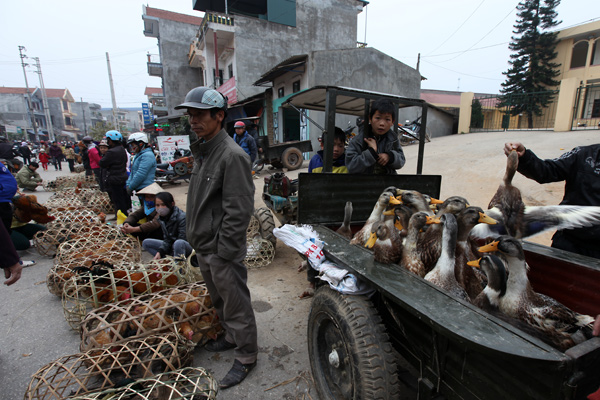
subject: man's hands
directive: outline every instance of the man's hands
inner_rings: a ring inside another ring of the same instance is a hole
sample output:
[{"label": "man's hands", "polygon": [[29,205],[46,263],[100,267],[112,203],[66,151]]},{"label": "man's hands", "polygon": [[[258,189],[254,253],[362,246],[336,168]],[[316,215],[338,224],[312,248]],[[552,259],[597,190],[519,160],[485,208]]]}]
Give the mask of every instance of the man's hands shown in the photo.
[{"label": "man's hands", "polygon": [[124,223],[121,228],[121,231],[126,234],[142,232],[140,227],[134,227],[128,224],[129,223]]},{"label": "man's hands", "polygon": [[17,263],[10,267],[6,268],[4,268],[4,274],[7,279],[4,283],[5,285],[9,286],[15,283],[20,279],[22,270],[22,266],[18,261]]},{"label": "man's hands", "polygon": [[518,142],[506,142],[504,148],[504,152],[506,156],[508,156],[512,150],[516,150],[519,157],[523,156],[526,149],[525,148],[522,143]]}]

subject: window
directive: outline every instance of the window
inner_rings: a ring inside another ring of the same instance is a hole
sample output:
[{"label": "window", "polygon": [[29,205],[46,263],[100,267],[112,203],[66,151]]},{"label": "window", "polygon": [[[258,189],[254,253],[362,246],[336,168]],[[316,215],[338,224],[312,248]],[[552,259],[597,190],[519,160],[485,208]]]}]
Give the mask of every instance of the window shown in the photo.
[{"label": "window", "polygon": [[295,93],[300,91],[300,80],[293,82],[293,85],[292,92]]},{"label": "window", "polygon": [[278,90],[278,98],[281,98],[285,96],[285,94],[284,87],[280,87]]},{"label": "window", "polygon": [[231,64],[229,64],[228,68],[229,78],[232,78],[234,76],[233,73],[233,65]]},{"label": "window", "polygon": [[213,68],[213,74],[215,85],[215,87],[218,87],[222,85],[223,83],[223,71],[221,68],[219,71],[219,76],[216,75],[216,69]]},{"label": "window", "polygon": [[63,107],[64,111],[69,111],[69,105],[68,101],[64,100],[62,100]]},{"label": "window", "polygon": [[581,41],[573,46],[571,63],[570,68],[584,67],[586,64],[587,55],[588,51],[588,41]]},{"label": "window", "polygon": [[600,99],[595,99],[593,103],[591,118],[600,118]]},{"label": "window", "polygon": [[68,126],[72,125],[72,122],[70,117],[65,117],[65,125]]}]

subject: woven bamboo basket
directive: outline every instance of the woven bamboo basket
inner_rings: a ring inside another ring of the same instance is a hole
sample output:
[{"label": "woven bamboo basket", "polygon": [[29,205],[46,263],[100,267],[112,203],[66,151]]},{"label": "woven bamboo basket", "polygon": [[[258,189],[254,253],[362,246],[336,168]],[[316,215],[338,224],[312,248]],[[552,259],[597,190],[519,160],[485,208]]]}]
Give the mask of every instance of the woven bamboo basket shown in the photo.
[{"label": "woven bamboo basket", "polygon": [[78,164],[74,166],[74,169],[76,173],[81,173],[85,172],[85,168],[82,164]]},{"label": "woven bamboo basket", "polygon": [[263,239],[259,236],[254,236],[256,237],[247,240],[247,253],[243,263],[249,268],[259,268],[268,265],[273,261],[275,254],[275,249],[271,241]]},{"label": "woven bamboo basket", "polygon": [[63,288],[62,303],[65,318],[72,329],[79,330],[81,322],[88,312],[103,305],[150,293],[154,293],[168,288],[195,282],[195,276],[189,269],[185,258],[166,257],[158,260],[153,260],[147,264],[136,263],[135,265],[127,264],[125,268],[105,262],[97,263],[87,270],[83,268],[77,268],[70,279],[66,281]]},{"label": "woven bamboo basket", "polygon": [[91,222],[104,223],[103,219],[102,214],[88,208],[82,207],[77,207],[71,206],[69,207],[58,207],[51,210],[51,214],[56,218],[54,222],[58,222],[64,224],[68,223],[71,224],[76,223],[78,224]]},{"label": "woven bamboo basket", "polygon": [[210,339],[215,339],[221,328],[206,287],[204,283],[193,283],[151,294],[132,298],[127,301],[109,304],[88,313],[81,324],[81,341],[80,350],[84,351],[112,344],[118,344],[133,338],[138,338],[160,333],[179,332],[189,339],[198,344],[203,344]]},{"label": "woven bamboo basket", "polygon": [[157,399],[166,400],[196,400],[201,399],[211,400],[216,399],[218,391],[217,381],[208,372],[202,368],[187,367],[180,370],[167,372],[145,379],[141,379],[121,388],[111,389],[71,398],[74,400],[103,400],[107,399],[114,400],[153,400]]},{"label": "woven bamboo basket", "polygon": [[89,257],[72,259],[64,263],[57,264],[51,268],[47,274],[46,283],[50,293],[62,298],[65,283],[71,279],[75,274],[74,268],[85,267],[89,268],[98,263],[109,263],[114,265],[118,265],[118,269],[134,269],[137,264],[131,261],[123,260],[122,254],[116,251],[112,251],[107,253],[93,255]]},{"label": "woven bamboo basket", "polygon": [[169,371],[174,371],[191,365],[193,357],[193,343],[177,335],[171,335],[152,336],[142,339],[132,340],[121,345],[64,356],[44,366],[33,375],[24,396],[25,400],[60,399],[76,396],[120,386],[133,380],[148,378],[157,374]]},{"label": "woven bamboo basket", "polygon": [[60,245],[70,240],[85,238],[96,241],[103,241],[116,240],[127,236],[114,226],[93,221],[91,222],[71,223],[62,220],[58,221],[55,220],[47,225],[47,229],[36,233],[33,238],[34,245],[39,253],[44,256],[53,257],[57,252]]},{"label": "woven bamboo basket", "polygon": [[94,176],[87,176],[83,174],[76,174],[78,175],[62,176],[58,177],[54,180],[46,182],[43,186],[46,191],[60,191],[69,188],[73,188],[77,187],[82,188],[93,188],[98,187],[98,183],[96,181]]},{"label": "woven bamboo basket", "polygon": [[51,208],[66,207],[83,207],[92,209],[99,213],[102,212],[106,214],[114,212],[112,203],[107,193],[101,191],[97,189],[83,188],[68,188],[56,192],[51,196],[45,204],[45,206]]},{"label": "woven bamboo basket", "polygon": [[134,237],[121,234],[121,236],[113,239],[108,239],[97,234],[80,237],[64,242],[58,247],[55,258],[55,264],[64,263],[73,259],[82,259],[96,255],[107,255],[111,252],[120,252],[121,256],[119,259],[137,262],[141,261],[141,247],[138,240]]}]

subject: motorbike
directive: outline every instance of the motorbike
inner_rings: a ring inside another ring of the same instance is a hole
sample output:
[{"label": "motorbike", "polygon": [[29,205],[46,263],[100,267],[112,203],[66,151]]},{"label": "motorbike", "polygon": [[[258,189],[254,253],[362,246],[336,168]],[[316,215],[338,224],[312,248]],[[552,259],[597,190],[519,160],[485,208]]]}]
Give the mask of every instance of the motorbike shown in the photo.
[{"label": "motorbike", "polygon": [[[419,116],[418,118],[411,122],[408,119],[404,125],[398,124],[398,129],[400,134],[400,142],[402,146],[404,146],[418,142],[420,139],[420,135],[421,125],[420,121],[421,117]],[[426,142],[430,142],[431,140],[428,130],[427,132],[426,130],[425,139]]]},{"label": "motorbike", "polygon": [[178,184],[180,180],[188,182],[194,165],[194,158],[189,150],[186,149],[181,152],[182,157],[166,163],[157,164],[155,176],[155,182],[159,184]]},{"label": "motorbike", "polygon": [[13,159],[0,159],[0,162],[6,166],[10,172],[14,175],[20,170],[23,165],[23,162],[15,158]]}]

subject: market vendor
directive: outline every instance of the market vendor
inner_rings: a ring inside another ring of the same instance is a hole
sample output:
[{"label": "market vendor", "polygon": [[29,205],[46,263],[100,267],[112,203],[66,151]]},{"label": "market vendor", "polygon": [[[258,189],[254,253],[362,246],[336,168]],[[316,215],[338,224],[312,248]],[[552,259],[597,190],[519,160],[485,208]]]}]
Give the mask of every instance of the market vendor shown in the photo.
[{"label": "market vendor", "polygon": [[141,207],[129,214],[120,229],[123,233],[130,234],[142,240],[150,238],[162,240],[163,236],[155,206],[155,198],[157,194],[163,191],[157,183],[153,183],[136,192],[142,201]]},{"label": "market vendor", "polygon": [[26,190],[35,191],[37,187],[42,185],[42,179],[36,171],[39,167],[39,164],[36,162],[32,162],[27,166],[20,169],[16,176],[18,187]]}]

